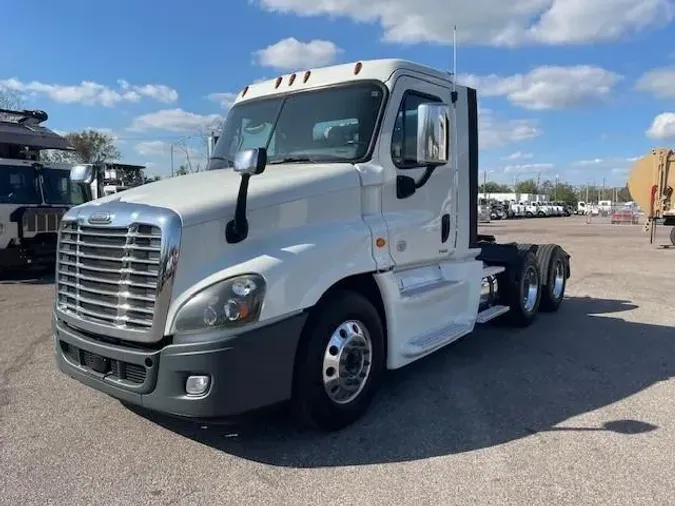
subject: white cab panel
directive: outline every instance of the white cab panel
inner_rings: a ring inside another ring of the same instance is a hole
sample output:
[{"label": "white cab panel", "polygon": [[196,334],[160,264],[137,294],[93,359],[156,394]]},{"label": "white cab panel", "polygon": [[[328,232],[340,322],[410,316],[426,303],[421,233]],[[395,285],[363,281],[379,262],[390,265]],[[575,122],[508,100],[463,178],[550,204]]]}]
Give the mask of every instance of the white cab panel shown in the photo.
[{"label": "white cab panel", "polygon": [[389,344],[387,362],[388,367],[393,369],[403,366],[432,352],[472,331],[475,324],[480,295],[480,290],[483,268],[483,263],[472,258],[462,261],[448,261],[438,264],[404,270],[376,274],[375,277],[383,297],[386,312]]}]

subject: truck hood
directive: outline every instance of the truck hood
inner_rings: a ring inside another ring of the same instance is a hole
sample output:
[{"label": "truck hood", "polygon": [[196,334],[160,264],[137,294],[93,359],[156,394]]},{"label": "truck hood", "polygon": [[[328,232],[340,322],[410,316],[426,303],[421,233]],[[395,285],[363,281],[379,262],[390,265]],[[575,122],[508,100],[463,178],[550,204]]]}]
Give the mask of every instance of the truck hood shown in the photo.
[{"label": "truck hood", "polygon": [[[95,200],[90,205],[100,206],[113,202],[138,203],[172,209],[180,215],[184,227],[218,219],[232,218],[238,194],[241,176],[230,169],[221,169],[174,177],[147,184]],[[332,164],[286,164],[267,167],[264,173],[250,178],[248,192],[247,209],[253,210],[336,191],[361,186],[359,173],[354,165],[346,163]]]}]

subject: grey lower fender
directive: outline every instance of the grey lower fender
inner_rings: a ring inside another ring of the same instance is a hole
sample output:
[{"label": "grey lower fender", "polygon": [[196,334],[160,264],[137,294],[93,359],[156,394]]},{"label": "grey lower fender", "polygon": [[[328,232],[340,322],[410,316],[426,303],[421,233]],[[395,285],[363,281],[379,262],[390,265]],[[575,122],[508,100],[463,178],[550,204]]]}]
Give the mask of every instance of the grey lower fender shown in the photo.
[{"label": "grey lower fender", "polygon": [[[291,398],[296,351],[307,313],[300,313],[270,325],[203,343],[169,344],[158,349],[148,349],[108,343],[85,334],[53,318],[54,351],[59,369],[80,382],[127,403],[151,410],[175,416],[199,419],[235,417],[283,402]],[[101,357],[110,362],[116,361],[117,370],[127,367],[144,368],[143,380],[137,375],[135,384],[123,379],[111,369],[103,373],[96,372],[91,366],[91,356]],[[209,375],[211,379],[209,388],[203,396],[188,396],[185,391],[185,381],[189,375]]]}]

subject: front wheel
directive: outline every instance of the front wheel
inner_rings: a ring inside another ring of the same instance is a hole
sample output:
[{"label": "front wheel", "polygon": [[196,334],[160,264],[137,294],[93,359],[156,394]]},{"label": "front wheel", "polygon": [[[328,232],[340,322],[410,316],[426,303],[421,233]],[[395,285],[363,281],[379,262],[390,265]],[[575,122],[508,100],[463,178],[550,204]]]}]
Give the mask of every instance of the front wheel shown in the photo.
[{"label": "front wheel", "polygon": [[303,425],[327,431],[339,430],[351,424],[364,415],[379,387],[385,367],[385,339],[383,327],[378,311],[366,297],[352,291],[340,291],[315,307],[304,330],[296,362],[292,408],[295,417]]}]

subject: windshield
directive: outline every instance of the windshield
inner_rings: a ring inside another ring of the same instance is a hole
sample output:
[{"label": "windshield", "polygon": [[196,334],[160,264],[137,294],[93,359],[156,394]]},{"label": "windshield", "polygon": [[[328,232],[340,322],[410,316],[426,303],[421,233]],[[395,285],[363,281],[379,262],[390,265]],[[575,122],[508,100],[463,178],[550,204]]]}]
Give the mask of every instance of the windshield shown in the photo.
[{"label": "windshield", "polygon": [[83,186],[78,184],[73,184],[70,179],[70,174],[69,170],[56,169],[44,167],[43,171],[44,191],[45,203],[56,205],[78,205],[83,203],[87,200],[85,197]]},{"label": "windshield", "polygon": [[0,168],[0,204],[41,204],[42,202],[38,181],[35,169],[29,166],[10,166],[2,165]]},{"label": "windshield", "polygon": [[209,165],[209,171],[232,166],[236,152],[242,149],[263,147],[267,149],[268,163],[335,161],[355,161],[365,158],[373,136],[384,95],[382,87],[373,83],[361,83],[313,91],[303,92],[257,100],[237,105],[229,112]]},{"label": "windshield", "polygon": [[30,166],[13,166],[1,165],[0,170],[0,204],[29,204],[38,205],[43,203],[42,194],[44,192],[44,203],[55,205],[78,205],[87,201],[83,186],[71,183],[68,170],[55,169],[45,167],[42,171],[43,178],[42,193],[40,187],[37,169]]}]

